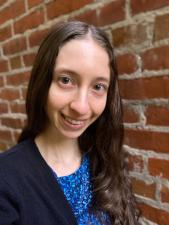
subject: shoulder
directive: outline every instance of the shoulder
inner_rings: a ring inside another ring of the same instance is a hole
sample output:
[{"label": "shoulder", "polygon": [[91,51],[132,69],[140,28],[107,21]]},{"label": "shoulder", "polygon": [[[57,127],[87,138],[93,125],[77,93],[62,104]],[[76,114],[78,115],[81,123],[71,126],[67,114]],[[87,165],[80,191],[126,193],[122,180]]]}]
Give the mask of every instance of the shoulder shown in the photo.
[{"label": "shoulder", "polygon": [[30,139],[28,139],[14,146],[5,152],[1,153],[0,154],[0,175],[5,174],[6,174],[5,177],[8,174],[15,174],[15,176],[22,171],[24,171],[24,168],[29,166],[30,168],[31,166],[31,161],[33,161],[34,156],[33,152],[35,147],[34,141]]},{"label": "shoulder", "polygon": [[[0,153],[0,167],[1,169],[1,165],[5,164],[6,163],[11,163],[15,160],[17,159],[17,160],[21,158],[24,158],[24,156],[28,150],[29,149],[31,148],[31,140],[27,139],[29,140],[26,140],[12,147],[6,151],[2,153]],[[17,162],[16,160],[15,163]]]}]

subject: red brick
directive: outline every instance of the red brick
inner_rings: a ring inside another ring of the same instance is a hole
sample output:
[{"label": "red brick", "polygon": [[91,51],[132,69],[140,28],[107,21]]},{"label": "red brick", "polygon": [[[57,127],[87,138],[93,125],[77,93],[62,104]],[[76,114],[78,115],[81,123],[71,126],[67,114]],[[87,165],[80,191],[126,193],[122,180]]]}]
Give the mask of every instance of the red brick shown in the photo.
[{"label": "red brick", "polygon": [[[0,151],[2,151],[2,152],[8,149],[8,145],[6,141],[5,143],[2,139],[2,142],[0,137]],[[9,144],[9,139],[8,142]]]},{"label": "red brick", "polygon": [[142,156],[134,155],[129,155],[128,158],[128,168],[130,171],[141,172],[143,171],[144,165],[143,159]]},{"label": "red brick", "polygon": [[9,142],[12,138],[11,132],[9,131],[4,130],[0,130],[0,142],[2,139],[3,143],[4,141],[8,141]]},{"label": "red brick", "polygon": [[26,50],[26,41],[25,37],[19,37],[17,38],[16,38],[10,41],[3,45],[3,50],[5,55],[8,55],[16,53],[21,52],[24,50]]},{"label": "red brick", "polygon": [[123,0],[118,0],[114,1],[104,6],[104,7],[100,9],[99,17],[99,21],[98,25],[101,26],[102,26],[113,23],[114,22],[116,22],[124,19],[125,18],[125,14],[124,10],[125,6],[125,1]]},{"label": "red brick", "polygon": [[10,108],[12,113],[20,113],[25,114],[25,104],[21,103],[17,103],[13,102],[11,103],[10,104]]},{"label": "red brick", "polygon": [[143,69],[150,70],[155,70],[168,69],[169,67],[169,59],[168,61],[169,55],[169,45],[165,46],[159,47],[158,48],[150,49],[141,54],[142,59],[143,63]]},{"label": "red brick", "polygon": [[117,47],[126,46],[128,47],[134,44],[140,44],[147,40],[147,36],[146,27],[144,25],[140,24],[133,24],[135,25],[124,26],[126,27],[117,28],[112,31],[113,41],[114,46]]},{"label": "red brick", "polygon": [[117,66],[119,75],[124,74],[129,74],[134,73],[137,69],[138,68],[136,58],[134,55],[128,53],[126,54],[117,56],[116,58],[117,62]]},{"label": "red brick", "polygon": [[8,107],[6,103],[0,103],[0,114],[7,113],[8,113]]},{"label": "red brick", "polygon": [[165,126],[169,126],[169,108],[162,107],[158,106],[149,106],[146,110],[145,115],[147,118],[147,124],[158,125]]},{"label": "red brick", "polygon": [[4,80],[2,76],[0,76],[0,87],[3,87],[4,85]]},{"label": "red brick", "polygon": [[47,10],[47,15],[48,19],[52,19],[61,15],[69,13],[75,10],[79,9],[88,4],[94,1],[92,0],[83,0],[79,1],[75,0],[69,1],[64,1],[64,4],[62,0],[56,0],[58,1],[51,2],[46,6]]},{"label": "red brick", "polygon": [[31,53],[29,54],[23,55],[24,65],[27,66],[32,66],[36,55],[35,53]]},{"label": "red brick", "polygon": [[6,60],[0,60],[0,73],[3,72],[7,72],[8,70],[8,64]]},{"label": "red brick", "polygon": [[17,57],[10,58],[10,64],[12,69],[22,68],[21,67],[21,57],[19,56],[15,56]]},{"label": "red brick", "polygon": [[124,114],[123,118],[125,123],[134,123],[139,122],[139,116],[137,112],[135,112],[133,108],[125,106],[124,108],[123,106],[124,111]]},{"label": "red brick", "polygon": [[0,15],[1,13],[0,20],[0,24],[1,24],[11,19],[12,17],[11,7],[9,6],[7,7],[5,7],[2,11],[1,9]]},{"label": "red brick", "polygon": [[169,203],[169,187],[163,185],[161,188],[161,201],[167,203]]},{"label": "red brick", "polygon": [[25,100],[26,99],[27,91],[27,87],[23,87],[21,90],[22,99]]},{"label": "red brick", "polygon": [[119,82],[122,98],[127,99],[132,99],[134,100],[139,99],[144,100],[142,99],[163,98],[167,98],[168,100],[169,92],[169,76],[158,76],[160,77],[142,78],[130,80],[120,80]]},{"label": "red brick", "polygon": [[154,183],[150,184],[146,184],[144,181],[136,179],[133,178],[132,181],[132,186],[134,193],[137,193],[135,194],[140,195],[148,198],[155,199],[156,185]]},{"label": "red brick", "polygon": [[0,41],[2,41],[7,40],[10,36],[11,38],[12,34],[11,25],[8,25],[0,29]]},{"label": "red brick", "polygon": [[21,128],[19,129],[23,128],[23,124],[21,120],[17,118],[1,118],[1,124],[8,127],[17,129]]},{"label": "red brick", "polygon": [[29,37],[29,42],[31,47],[33,47],[39,45],[41,44],[39,43],[41,43],[43,39],[46,35],[48,33],[49,29],[44,29],[46,30],[42,30],[36,31],[32,33],[31,34]]},{"label": "red brick", "polygon": [[136,14],[141,12],[145,12],[151,10],[157,9],[161,7],[169,5],[169,1],[167,0],[131,0],[131,4],[132,14]]},{"label": "red brick", "polygon": [[10,101],[15,100],[20,98],[20,94],[18,89],[6,88],[2,90],[1,88],[0,93],[0,99],[9,100]]},{"label": "red brick", "polygon": [[28,7],[30,8],[35,6],[38,5],[44,1],[42,0],[28,0]]},{"label": "red brick", "polygon": [[15,18],[19,16],[25,12],[25,4],[23,0],[16,0],[11,4],[10,9],[11,7],[12,18]]},{"label": "red brick", "polygon": [[17,17],[25,12],[25,5],[23,0],[15,0],[15,1],[10,4],[10,5],[6,7],[2,10],[1,9],[0,24],[4,23],[4,22]]},{"label": "red brick", "polygon": [[70,18],[69,20],[77,20],[82,21],[87,23],[92,24],[96,26],[98,26],[99,21],[97,20],[99,20],[98,17],[97,12],[94,8],[94,10],[85,11],[85,12],[81,14]]},{"label": "red brick", "polygon": [[0,0],[0,6],[2,6],[6,1],[7,0]]},{"label": "red brick", "polygon": [[90,10],[83,13],[79,15],[72,18],[70,19],[78,20],[93,24],[97,26],[104,26],[124,19],[125,18],[125,14],[124,10],[125,6],[125,1],[123,0],[118,0],[114,1],[105,5],[98,10]]},{"label": "red brick", "polygon": [[165,14],[165,15],[158,16],[155,18],[154,31],[154,40],[157,41],[162,39],[169,38],[169,14]]},{"label": "red brick", "polygon": [[169,151],[169,133],[163,132],[159,132],[140,130],[132,130],[126,129],[125,132],[125,136],[124,143],[132,147],[140,149],[148,150],[152,150],[157,152],[168,153]]},{"label": "red brick", "polygon": [[149,158],[148,164],[148,168],[149,172],[152,176],[158,176],[160,177],[169,179],[169,160],[159,159],[153,158]]},{"label": "red brick", "polygon": [[9,85],[16,86],[21,85],[27,83],[30,77],[30,73],[28,72],[23,72],[25,73],[21,73],[7,76],[6,78],[8,86]]},{"label": "red brick", "polygon": [[15,33],[22,33],[27,30],[30,29],[34,28],[39,26],[39,25],[44,23],[44,11],[41,9],[39,9],[30,14],[22,18],[16,22],[14,24],[14,29]]},{"label": "red brick", "polygon": [[153,207],[145,204],[143,203],[139,203],[139,207],[144,217],[158,224],[159,225],[168,225],[169,217],[169,213],[163,210],[156,208]]}]

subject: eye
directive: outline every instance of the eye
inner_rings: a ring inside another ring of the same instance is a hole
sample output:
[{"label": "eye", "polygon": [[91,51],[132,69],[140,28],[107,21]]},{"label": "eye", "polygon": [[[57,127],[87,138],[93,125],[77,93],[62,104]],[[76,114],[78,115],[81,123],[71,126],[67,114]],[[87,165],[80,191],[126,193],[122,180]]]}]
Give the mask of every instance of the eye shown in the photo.
[{"label": "eye", "polygon": [[94,88],[95,90],[101,92],[106,92],[108,88],[107,85],[100,83],[96,84],[95,83]]},{"label": "eye", "polygon": [[71,83],[71,79],[70,78],[66,76],[61,76],[63,77],[59,77],[59,79],[58,79],[60,83],[64,84],[68,84]]},{"label": "eye", "polygon": [[58,77],[57,80],[58,83],[61,88],[71,88],[75,86],[76,82],[75,81],[71,76],[67,75],[62,75]]},{"label": "eye", "polygon": [[108,89],[108,85],[103,83],[96,83],[93,87],[93,91],[96,96],[105,96],[103,95],[107,94]]}]

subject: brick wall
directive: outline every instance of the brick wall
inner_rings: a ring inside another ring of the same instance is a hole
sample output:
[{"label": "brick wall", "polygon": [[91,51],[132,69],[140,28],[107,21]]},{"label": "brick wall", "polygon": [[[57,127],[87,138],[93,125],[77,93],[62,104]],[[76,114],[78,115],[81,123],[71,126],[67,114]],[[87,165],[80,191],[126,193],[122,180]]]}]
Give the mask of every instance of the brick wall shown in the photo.
[{"label": "brick wall", "polygon": [[32,64],[39,44],[51,25],[59,21],[77,19],[89,22],[102,27],[109,35],[116,49],[117,61],[119,71],[120,87],[124,105],[125,135],[125,148],[130,153],[129,162],[129,167],[132,179],[133,188],[138,200],[139,205],[143,213],[142,224],[149,224],[168,225],[169,217],[169,0],[77,0],[0,0],[0,150],[3,151],[15,143],[26,118],[25,115],[24,102],[26,90]]}]

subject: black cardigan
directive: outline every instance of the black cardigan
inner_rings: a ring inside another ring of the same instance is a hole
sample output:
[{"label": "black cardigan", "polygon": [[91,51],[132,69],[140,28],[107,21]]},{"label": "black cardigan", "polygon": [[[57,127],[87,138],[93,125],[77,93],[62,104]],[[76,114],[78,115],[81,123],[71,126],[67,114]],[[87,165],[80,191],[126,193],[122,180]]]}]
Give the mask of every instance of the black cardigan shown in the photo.
[{"label": "black cardigan", "polygon": [[6,152],[0,154],[0,225],[77,225],[77,223],[71,208],[66,199],[50,168],[45,161],[39,152],[33,140],[29,139],[15,146]]}]

